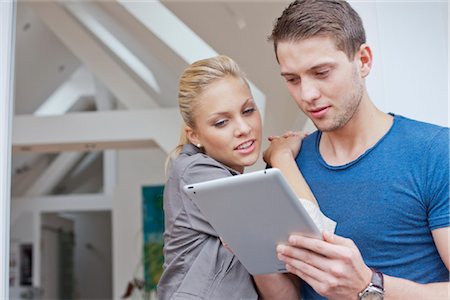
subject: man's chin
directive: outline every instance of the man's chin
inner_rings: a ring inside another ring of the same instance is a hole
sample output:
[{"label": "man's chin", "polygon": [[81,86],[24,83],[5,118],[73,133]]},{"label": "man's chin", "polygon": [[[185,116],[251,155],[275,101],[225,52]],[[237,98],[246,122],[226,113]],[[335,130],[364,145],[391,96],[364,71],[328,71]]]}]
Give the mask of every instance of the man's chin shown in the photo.
[{"label": "man's chin", "polygon": [[315,122],[313,121],[314,124],[317,129],[322,132],[328,132],[332,131],[336,129],[334,125],[333,127],[332,124],[327,124],[324,122]]},{"label": "man's chin", "polygon": [[325,119],[323,122],[315,122],[313,121],[314,124],[317,129],[322,132],[331,132],[339,129],[345,126],[346,123],[342,122],[338,122],[334,120],[328,120],[328,123]]}]

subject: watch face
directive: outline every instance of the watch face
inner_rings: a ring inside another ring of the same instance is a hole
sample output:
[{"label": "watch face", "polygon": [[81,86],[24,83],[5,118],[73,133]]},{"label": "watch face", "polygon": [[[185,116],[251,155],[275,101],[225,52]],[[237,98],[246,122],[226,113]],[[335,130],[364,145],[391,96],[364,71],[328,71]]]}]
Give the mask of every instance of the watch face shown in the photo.
[{"label": "watch face", "polygon": [[362,300],[383,300],[384,298],[383,292],[380,291],[376,289],[369,289],[364,292],[364,294],[359,298]]}]

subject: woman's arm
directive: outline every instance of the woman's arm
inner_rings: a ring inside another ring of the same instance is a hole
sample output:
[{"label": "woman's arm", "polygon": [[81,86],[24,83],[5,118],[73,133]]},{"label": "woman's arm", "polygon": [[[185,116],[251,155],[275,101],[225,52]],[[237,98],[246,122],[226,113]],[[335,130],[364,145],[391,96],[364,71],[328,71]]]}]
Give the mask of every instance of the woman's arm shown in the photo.
[{"label": "woman's arm", "polygon": [[279,168],[285,178],[298,197],[309,200],[317,205],[317,202],[313,194],[296,164],[295,159],[300,149],[302,140],[306,135],[300,132],[288,132],[280,137],[275,137],[273,136],[269,137],[270,145],[264,152],[264,161],[273,167]]},{"label": "woman's arm", "polygon": [[273,274],[255,275],[253,276],[255,284],[257,288],[259,299],[288,300],[290,299],[295,300],[301,299],[300,298],[299,278],[293,274],[287,273],[271,273]]},{"label": "woman's arm", "polygon": [[[301,142],[305,135],[298,133],[289,132],[280,137],[270,136],[268,140],[272,143],[264,152],[264,161],[270,165],[279,169],[297,196],[297,197],[311,200],[317,206],[315,198],[299,170],[294,159],[300,149]],[[255,275],[253,276],[259,295],[261,299],[300,299],[300,278],[292,274],[282,273],[271,273],[273,274]]]}]

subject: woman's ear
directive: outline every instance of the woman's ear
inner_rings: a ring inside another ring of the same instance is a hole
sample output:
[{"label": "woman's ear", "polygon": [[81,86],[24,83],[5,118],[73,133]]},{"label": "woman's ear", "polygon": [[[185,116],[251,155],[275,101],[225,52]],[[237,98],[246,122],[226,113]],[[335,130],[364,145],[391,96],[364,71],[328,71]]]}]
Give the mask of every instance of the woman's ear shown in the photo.
[{"label": "woman's ear", "polygon": [[191,143],[195,145],[201,144],[198,137],[197,132],[196,134],[195,130],[188,126],[185,127],[185,132],[187,140]]},{"label": "woman's ear", "polygon": [[359,50],[357,54],[357,58],[359,61],[360,67],[360,71],[363,78],[364,78],[369,75],[370,71],[372,67],[372,53],[371,48],[365,43],[361,45]]}]

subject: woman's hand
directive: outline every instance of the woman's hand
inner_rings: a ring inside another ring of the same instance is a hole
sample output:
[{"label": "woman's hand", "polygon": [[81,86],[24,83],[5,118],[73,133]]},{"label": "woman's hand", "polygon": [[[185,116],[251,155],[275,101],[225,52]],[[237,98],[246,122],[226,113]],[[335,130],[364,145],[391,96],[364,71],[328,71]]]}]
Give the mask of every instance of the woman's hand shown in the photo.
[{"label": "woman's hand", "polygon": [[292,274],[288,273],[270,273],[272,274],[253,275],[254,280],[258,291],[259,299],[282,300],[297,300],[301,298],[299,294],[300,288],[300,279],[296,276]]},{"label": "woman's hand", "polygon": [[269,136],[268,139],[271,143],[269,147],[265,150],[263,154],[263,158],[266,163],[273,166],[275,161],[285,155],[289,155],[294,158],[295,158],[300,150],[302,140],[307,136],[307,134],[299,131],[296,132],[292,131],[288,131],[281,136]]}]

